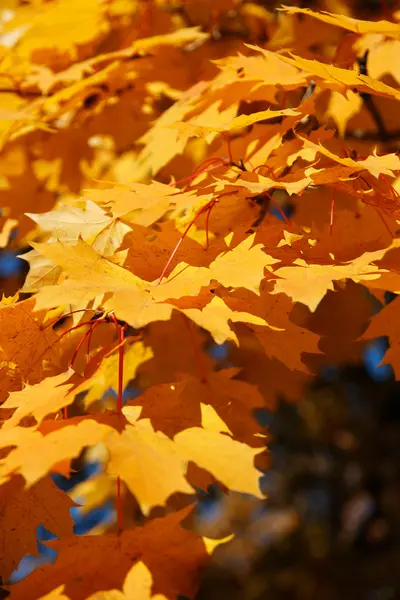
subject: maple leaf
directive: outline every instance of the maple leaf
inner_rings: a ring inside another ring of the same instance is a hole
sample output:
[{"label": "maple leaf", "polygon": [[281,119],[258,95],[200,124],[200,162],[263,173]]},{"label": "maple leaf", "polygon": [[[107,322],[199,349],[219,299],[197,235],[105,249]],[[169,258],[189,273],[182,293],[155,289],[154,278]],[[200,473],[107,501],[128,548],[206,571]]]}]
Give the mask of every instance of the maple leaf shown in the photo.
[{"label": "maple leaf", "polygon": [[239,345],[239,341],[236,335],[229,326],[228,321],[252,323],[258,325],[264,325],[268,327],[273,327],[266,322],[261,318],[246,312],[232,311],[221,298],[216,296],[201,310],[195,308],[181,309],[182,312],[199,326],[209,331],[217,344],[221,344],[228,340],[232,340]]},{"label": "maple leaf", "polygon": [[316,12],[308,8],[301,8],[289,6],[282,6],[279,10],[283,11],[290,15],[295,14],[303,14],[332,25],[340,27],[359,34],[373,33],[382,34],[388,37],[400,38],[400,29],[397,23],[393,23],[385,20],[377,21],[371,21],[356,19],[344,14],[334,14],[326,11]]},{"label": "maple leaf", "polygon": [[[234,437],[251,445],[256,445],[259,438],[255,437],[260,430],[254,415],[254,411],[264,406],[263,397],[255,386],[235,378],[241,369],[231,368],[209,373],[204,381],[197,378],[182,375],[181,380],[159,385],[153,385],[135,400],[129,402],[142,406],[141,418],[149,418],[154,428],[162,431],[171,437],[180,431],[193,427],[199,427],[202,423],[202,403],[212,406],[232,433]],[[191,398],[191,402],[187,402],[187,398]],[[179,413],[179,419],[175,418]]]},{"label": "maple leaf", "polygon": [[62,205],[46,213],[37,214],[27,213],[28,216],[39,225],[42,230],[52,233],[58,240],[67,241],[77,240],[81,236],[89,243],[98,233],[109,225],[112,220],[104,211],[93,202],[87,200],[82,208],[78,206]]},{"label": "maple leaf", "polygon": [[[373,263],[379,260],[388,252],[389,248],[373,252],[366,252],[356,259],[345,264],[339,265],[333,264],[328,267],[326,265],[308,264],[302,259],[296,259],[292,266],[278,268],[273,274],[280,278],[275,283],[273,294],[284,293],[293,299],[307,305],[311,311],[314,311],[328,290],[334,290],[333,281],[352,279],[357,282],[361,281],[366,282],[378,279],[387,271],[380,268]],[[398,247],[400,240],[393,240],[392,247]]]},{"label": "maple leaf", "polygon": [[[360,171],[367,170],[378,179],[380,174],[384,174],[393,177],[394,175],[393,171],[400,170],[400,159],[395,153],[378,156],[375,149],[372,155],[368,156],[365,160],[361,160],[357,161],[347,157],[345,158],[340,157],[331,152],[320,144],[318,145],[307,139],[303,140],[305,146],[316,150],[325,156],[347,167],[351,167],[353,171]],[[309,174],[312,172],[311,169],[305,172]]]},{"label": "maple leaf", "polygon": [[[185,378],[181,381],[153,385],[143,392],[137,399],[128,401],[129,404],[139,405],[143,408],[140,414],[142,419],[149,419],[155,431],[161,431],[166,435],[171,438],[178,432],[189,427],[201,425],[201,418],[200,403],[186,402],[186,399],[193,390],[190,378]],[[177,414],[179,414],[179,420],[175,419]]]},{"label": "maple leaf", "polygon": [[360,94],[358,94],[347,88],[345,95],[335,91],[332,91],[326,113],[327,118],[332,117],[336,123],[339,134],[342,138],[345,136],[347,123],[351,118],[359,113],[361,109],[363,101]]},{"label": "maple leaf", "polygon": [[72,375],[72,371],[52,377],[49,377],[32,386],[28,384],[20,391],[11,392],[6,401],[1,405],[0,409],[9,409],[16,408],[15,412],[4,424],[4,429],[18,425],[23,418],[29,415],[34,416],[38,424],[49,414],[58,412],[60,409],[72,403],[74,399],[74,395],[69,393],[73,384],[65,385]]},{"label": "maple leaf", "polygon": [[112,594],[112,600],[128,600],[134,598],[137,600],[167,600],[166,596],[159,594],[152,595],[151,591],[153,583],[153,579],[150,571],[143,562],[139,561],[131,568],[126,577],[123,586],[123,591],[113,590],[110,592],[98,592],[92,596],[91,596],[86,600],[111,600],[110,597]]},{"label": "maple leaf", "polygon": [[0,539],[0,571],[3,581],[7,581],[12,572],[17,568],[20,560],[27,554],[37,555],[37,548],[36,527],[42,525],[60,538],[72,535],[73,525],[70,509],[74,504],[67,494],[58,489],[50,477],[46,477],[34,485],[28,490],[24,490],[24,483],[22,477],[16,476],[0,487],[0,512],[2,524]]},{"label": "maple leaf", "polygon": [[103,257],[92,247],[87,244],[80,238],[77,244],[73,246],[60,243],[48,245],[44,244],[33,244],[35,249],[42,255],[51,260],[62,268],[69,278],[58,285],[51,285],[41,288],[36,296],[38,308],[49,308],[64,304],[66,296],[72,304],[79,306],[86,306],[88,302],[98,296],[102,297],[105,293],[110,291],[143,289],[144,285],[142,281],[133,274]]},{"label": "maple leaf", "polygon": [[[250,181],[244,177],[236,182],[237,186],[246,188],[253,194],[260,194],[273,188],[282,189],[286,190],[289,195],[299,194],[305,190],[312,182],[311,177],[307,176],[295,181],[276,180],[260,175],[255,176],[251,175],[250,176],[254,181]],[[224,188],[226,184],[222,179],[217,182],[217,191]]]},{"label": "maple leaf", "polygon": [[211,107],[200,116],[203,121],[200,125],[194,120],[187,122],[175,122],[166,126],[178,130],[178,140],[185,140],[185,142],[192,137],[199,137],[203,138],[210,144],[217,134],[251,126],[255,123],[284,116],[296,116],[302,114],[291,109],[275,110],[266,109],[268,110],[253,113],[250,115],[241,115],[234,118],[225,124],[218,124],[219,118],[215,119],[217,123],[206,124],[208,118],[216,115],[208,113],[219,105],[217,104]]},{"label": "maple leaf", "polygon": [[[392,98],[399,99],[400,95],[399,91],[380,81],[374,79],[366,75],[361,74],[355,70],[350,70],[338,67],[315,60],[310,60],[293,55],[290,57],[280,56],[281,60],[292,65],[316,78],[320,85],[339,91],[343,91],[343,86],[357,89],[361,92],[370,93]],[[268,51],[262,50],[263,54]]]},{"label": "maple leaf", "polygon": [[30,250],[30,251],[19,257],[29,263],[29,272],[22,288],[21,291],[28,293],[37,292],[42,286],[56,285],[58,282],[62,271],[61,267],[57,265],[50,259],[40,254],[35,250]]},{"label": "maple leaf", "polygon": [[361,361],[365,344],[360,337],[365,331],[373,311],[371,298],[365,291],[365,287],[350,280],[347,280],[345,285],[341,284],[335,286],[335,292],[328,292],[314,313],[302,315],[301,322],[308,332],[313,332],[321,337],[318,346],[322,353],[317,359],[319,364],[331,357],[338,364],[347,364]]},{"label": "maple leaf", "polygon": [[255,456],[260,453],[259,448],[255,449],[233,439],[229,436],[218,432],[201,428],[191,428],[182,431],[175,435],[174,440],[178,449],[187,459],[192,461],[202,468],[208,471],[219,481],[224,484],[230,489],[260,497],[262,497],[259,486],[260,474],[253,465]]},{"label": "maple leaf", "polygon": [[[140,527],[125,531],[120,534],[107,534],[100,536],[75,536],[45,543],[58,552],[57,562],[52,566],[39,567],[27,578],[12,586],[11,600],[26,600],[34,586],[36,596],[45,594],[65,583],[65,594],[72,600],[85,600],[91,594],[104,590],[121,589],[127,574],[132,566],[140,562],[144,563],[153,576],[153,593],[164,593],[169,599],[181,594],[191,597],[195,593],[199,580],[199,567],[208,559],[204,542],[196,535],[182,528],[181,522],[188,514],[189,510],[185,509],[162,518],[157,518]],[[74,573],[74,577],[65,581],[65,573]],[[194,570],[193,565],[198,565]]]},{"label": "maple leaf", "polygon": [[171,493],[180,492],[193,495],[194,489],[186,480],[186,462],[185,458],[173,442],[163,433],[154,431],[149,423],[140,420],[133,426],[127,426],[121,434],[114,434],[107,438],[106,445],[111,457],[106,470],[112,475],[121,477],[136,497],[144,514],[148,514],[152,507],[165,504]]},{"label": "maple leaf", "polygon": [[362,337],[365,340],[369,340],[386,335],[389,339],[389,347],[386,352],[381,364],[391,364],[395,373],[396,379],[400,379],[400,367],[398,355],[399,335],[398,318],[399,302],[399,298],[397,297],[374,316],[373,316],[369,325]]},{"label": "maple leaf", "polygon": [[251,384],[257,386],[264,399],[264,406],[268,409],[273,411],[277,409],[282,398],[288,402],[300,402],[304,395],[305,391],[312,380],[310,376],[303,371],[295,370],[287,367],[285,363],[275,358],[268,358],[262,348],[262,344],[254,333],[245,327],[240,336],[240,346],[232,348],[232,360],[241,366],[240,378]]},{"label": "maple leaf", "polygon": [[[118,387],[119,372],[118,367],[120,358],[118,351],[114,352],[104,357],[96,371],[91,376],[74,388],[74,395],[87,392],[84,399],[84,404],[87,408],[94,402],[101,399],[107,390],[111,388],[117,391]],[[151,358],[153,354],[150,348],[144,346],[143,342],[137,342],[127,347],[125,343],[124,354],[123,389],[125,389],[130,380],[134,379],[138,369],[143,363]]]},{"label": "maple leaf", "polygon": [[[137,498],[143,511],[146,515],[151,507],[164,503],[171,494],[178,491],[190,494],[194,491],[184,477],[188,461],[192,461],[210,473],[218,480],[235,490],[260,496],[258,483],[259,474],[253,465],[254,456],[260,452],[221,433],[227,430],[226,426],[216,413],[204,415],[202,422],[207,428],[196,427],[184,430],[176,434],[173,441],[160,432],[155,432],[148,420],[137,420],[136,406],[131,419],[129,409],[124,409],[125,417],[134,424],[130,428],[128,425],[122,433],[109,436],[105,441],[110,457],[106,470],[115,476],[119,474]],[[238,472],[234,473],[233,465],[238,465],[238,460],[242,461]],[[160,471],[161,462],[165,463],[166,472]]]},{"label": "maple leaf", "polygon": [[294,68],[280,60],[280,55],[272,52],[267,52],[258,47],[248,46],[253,49],[262,52],[262,56],[245,56],[241,54],[237,56],[230,56],[217,60],[216,63],[222,71],[219,77],[216,78],[216,85],[226,84],[242,80],[261,83],[265,85],[274,86],[279,85],[289,88],[295,88],[305,84],[305,80],[304,75],[300,73],[298,69]]},{"label": "maple leaf", "polygon": [[83,200],[83,206],[61,205],[49,212],[40,214],[26,213],[29,217],[39,225],[42,230],[51,233],[51,238],[47,241],[48,245],[55,239],[67,243],[77,242],[80,237],[104,256],[112,256],[121,244],[125,234],[130,231],[129,227],[115,218],[108,216],[105,211],[91,200]]},{"label": "maple leaf", "polygon": [[[249,249],[255,236],[251,236],[233,250],[218,256],[209,269],[192,267],[184,263],[180,263],[162,284],[145,282],[127,270],[113,263],[96,253],[94,249],[79,239],[76,246],[34,244],[35,248],[61,266],[69,278],[60,284],[42,287],[36,297],[38,308],[53,307],[63,303],[63,296],[67,294],[72,304],[84,307],[91,300],[111,292],[114,297],[104,303],[104,308],[115,312],[118,317],[139,328],[154,320],[164,320],[170,318],[173,305],[162,304],[165,300],[187,296],[194,296],[214,278],[226,285],[233,287],[244,286],[254,290],[263,276],[263,268],[278,262],[261,251],[260,246]],[[233,313],[219,298],[213,298],[209,304],[201,310],[194,308],[181,309],[185,314],[199,325],[210,331],[218,344],[228,339],[238,341],[228,325],[228,320],[252,322],[258,324],[264,324],[263,320],[248,313]],[[248,269],[244,269],[246,260],[250,263]]]},{"label": "maple leaf", "polygon": [[85,446],[101,442],[106,436],[112,432],[112,428],[90,419],[81,422],[76,425],[70,425],[45,435],[33,428],[15,426],[10,429],[0,431],[0,447],[5,448],[9,446],[15,446],[6,457],[0,460],[0,480],[7,481],[12,474],[19,473],[24,477],[28,485],[32,485],[46,475],[57,463],[69,458],[77,456]]},{"label": "maple leaf", "polygon": [[[194,490],[187,482],[185,477],[187,461],[193,460],[223,482],[232,481],[233,475],[227,467],[241,457],[247,472],[235,482],[235,489],[249,493],[257,492],[258,475],[252,467],[252,460],[256,451],[236,441],[211,431],[209,441],[216,448],[209,456],[196,454],[191,441],[193,433],[193,444],[206,430],[193,428],[173,442],[163,434],[152,430],[151,426],[140,422],[128,427],[120,434],[107,425],[88,419],[73,425],[68,425],[45,435],[31,428],[14,427],[0,432],[0,447],[16,446],[0,463],[0,480],[6,481],[14,473],[20,473],[30,486],[54,468],[56,464],[64,460],[78,455],[85,446],[103,443],[109,454],[108,472],[115,476],[120,475],[140,502],[143,511],[147,513],[151,507],[164,503],[171,494],[177,491],[190,493]],[[160,472],[161,461],[166,461],[166,473]],[[220,454],[217,461],[215,450],[220,444]]]},{"label": "maple leaf", "polygon": [[104,309],[114,311],[118,318],[128,323],[134,328],[139,329],[155,321],[166,321],[170,319],[174,306],[170,304],[164,303],[156,304],[149,291],[146,289],[134,292],[126,290],[117,292],[114,297],[104,303]]},{"label": "maple leaf", "polygon": [[[132,169],[137,172],[137,178],[139,179],[141,175],[153,174],[157,172],[173,158],[177,155],[182,154],[186,145],[186,138],[179,138],[179,132],[170,126],[179,121],[183,121],[196,126],[204,115],[197,115],[185,121],[186,116],[194,106],[194,100],[190,94],[187,99],[183,97],[166,111],[162,115],[156,122],[152,128],[138,141],[145,145]],[[206,114],[209,119],[211,119],[214,127],[220,123],[223,124],[234,118],[237,112],[238,104],[234,103],[224,109],[219,110],[220,102],[214,104]],[[216,131],[211,136],[212,139],[219,133]],[[208,142],[212,141],[209,134]]]},{"label": "maple leaf", "polygon": [[[89,197],[95,202],[111,211],[114,218],[123,218],[125,222],[133,223],[147,227],[151,225],[163,217],[168,210],[175,206],[179,207],[179,211],[185,210],[186,205],[191,205],[196,198],[196,191],[191,191],[183,192],[178,188],[155,181],[152,181],[150,184],[134,183],[128,186],[123,186],[102,190],[93,190],[88,193]],[[210,195],[205,195],[203,199],[206,202],[213,197]]]},{"label": "maple leaf", "polygon": [[[183,295],[196,295],[201,287],[209,282],[210,278],[209,272],[205,269],[201,273],[196,269],[185,264],[179,265],[161,285],[144,281],[132,273],[98,254],[93,248],[80,239],[75,246],[65,245],[61,243],[49,245],[35,243],[35,248],[45,256],[61,266],[69,278],[60,284],[41,287],[36,297],[38,308],[49,308],[64,304],[66,296],[75,306],[86,306],[90,300],[97,299],[97,307],[101,302],[101,298],[110,292],[114,297],[104,303],[104,308],[109,311],[115,311],[118,317],[139,328],[154,320],[162,320],[170,318],[172,306],[160,304],[166,299]],[[182,271],[178,279],[175,274]],[[156,307],[155,302],[161,302]],[[192,277],[196,271],[196,278]]]},{"label": "maple leaf", "polygon": [[63,592],[65,586],[63,585],[57,587],[57,589],[53,590],[48,594],[44,595],[46,596],[40,596],[42,597],[38,600],[70,600]]},{"label": "maple leaf", "polygon": [[232,250],[218,256],[210,265],[211,277],[216,280],[227,288],[232,287],[237,288],[242,287],[259,294],[260,283],[264,277],[264,269],[280,261],[263,252],[261,243],[253,246],[256,234],[252,234]]},{"label": "maple leaf", "polygon": [[167,277],[167,278],[160,282],[157,280],[149,290],[152,297],[155,301],[160,302],[168,299],[177,298],[188,296],[197,296],[202,288],[207,286],[211,279],[213,273],[210,269],[201,267],[194,267],[183,262],[180,262]]},{"label": "maple leaf", "polygon": [[319,337],[306,328],[299,326],[290,320],[290,316],[293,306],[292,302],[288,296],[284,294],[273,295],[264,289],[259,297],[255,301],[252,295],[245,292],[239,296],[232,297],[227,300],[230,307],[236,311],[244,308],[249,310],[250,305],[252,311],[258,316],[272,322],[274,326],[264,327],[256,325],[247,326],[254,332],[261,343],[267,356],[277,358],[283,362],[288,368],[309,373],[309,370],[302,360],[302,353],[319,354]]},{"label": "maple leaf", "polygon": [[35,299],[28,299],[18,303],[0,306],[0,349],[1,391],[4,396],[5,391],[10,391],[20,388],[23,382],[35,383],[43,377],[44,361],[51,360],[57,364],[59,357],[59,351],[57,347],[58,336],[50,329],[43,330],[42,326],[45,315],[44,311],[36,312]]}]

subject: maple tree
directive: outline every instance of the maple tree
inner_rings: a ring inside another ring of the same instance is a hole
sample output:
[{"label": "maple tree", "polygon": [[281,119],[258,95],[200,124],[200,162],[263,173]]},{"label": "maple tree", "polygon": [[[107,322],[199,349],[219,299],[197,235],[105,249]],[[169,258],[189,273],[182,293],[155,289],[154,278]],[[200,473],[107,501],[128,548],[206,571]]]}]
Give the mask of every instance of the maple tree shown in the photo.
[{"label": "maple tree", "polygon": [[[34,0],[24,3],[6,0],[0,14],[0,145],[1,249],[21,254],[28,274],[3,281],[0,309],[1,394],[0,435],[1,578],[13,599],[176,598],[179,593],[193,598],[202,572],[216,543],[185,526],[199,490],[216,481],[225,489],[263,498],[258,479],[268,467],[266,449],[267,433],[255,416],[265,407],[274,408],[279,397],[295,402],[323,364],[360,362],[363,347],[372,339],[388,335],[390,345],[385,358],[400,375],[398,299],[385,306],[385,292],[400,293],[400,159],[398,155],[400,76],[396,60],[400,47],[400,12],[383,2],[380,19],[362,19],[351,4],[336,0],[311,9],[232,0]],[[73,536],[72,498],[54,484],[54,474],[69,476],[90,451],[103,468],[83,489],[83,510],[113,500],[113,524],[103,524],[86,536]],[[57,559],[15,584],[9,579],[25,554],[36,554],[36,526],[43,525],[59,538],[46,544],[57,551]],[[229,354],[229,363],[218,360],[211,351],[224,344]]]}]

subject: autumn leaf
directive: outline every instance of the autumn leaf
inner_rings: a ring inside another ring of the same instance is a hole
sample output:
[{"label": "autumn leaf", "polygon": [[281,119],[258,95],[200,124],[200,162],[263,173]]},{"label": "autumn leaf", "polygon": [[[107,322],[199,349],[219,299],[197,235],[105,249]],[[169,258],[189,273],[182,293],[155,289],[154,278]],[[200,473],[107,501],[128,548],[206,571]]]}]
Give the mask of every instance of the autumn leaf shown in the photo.
[{"label": "autumn leaf", "polygon": [[[172,106],[158,119],[154,125],[139,141],[145,145],[138,157],[134,169],[140,174],[147,175],[148,173],[155,174],[165,165],[176,156],[183,153],[186,146],[186,137],[180,138],[178,131],[170,126],[179,121],[184,121],[186,116],[190,111],[194,103],[193,99],[190,95],[187,101],[184,97]],[[215,127],[218,123],[223,124],[233,119],[236,115],[238,107],[236,103],[222,110],[219,110],[219,102],[213,104],[208,112],[205,111],[200,117],[197,115],[186,121],[190,125],[198,126],[201,118],[211,119]],[[209,143],[218,135],[218,130],[208,135],[208,141]]]},{"label": "autumn leaf", "polygon": [[[301,302],[309,307],[311,311],[315,310],[327,291],[334,289],[333,282],[348,279],[352,279],[357,282],[363,281],[373,281],[380,278],[385,271],[374,264],[384,256],[388,248],[381,251],[366,252],[357,259],[346,264],[340,265],[332,264],[328,269],[325,265],[309,264],[302,259],[296,259],[292,266],[278,268],[273,274],[280,278],[275,282],[273,294],[285,293],[295,301]],[[398,247],[398,240],[393,240],[393,247]]]},{"label": "autumn leaf", "polygon": [[73,246],[61,243],[49,245],[41,244],[34,244],[34,248],[42,255],[59,265],[69,277],[59,285],[49,285],[40,289],[36,297],[38,308],[51,308],[65,303],[65,298],[69,297],[71,305],[86,306],[88,302],[98,296],[102,296],[109,291],[142,289],[144,285],[142,281],[126,270],[103,257],[81,239],[79,239],[77,244]]},{"label": "autumn leaf", "polygon": [[82,206],[62,205],[47,213],[37,214],[27,213],[27,215],[39,225],[42,230],[52,234],[52,238],[66,243],[71,242],[77,242],[80,237],[104,256],[112,256],[121,245],[124,235],[130,230],[128,226],[109,216],[96,204],[91,200],[87,200]]},{"label": "autumn leaf", "polygon": [[326,64],[319,61],[306,59],[298,56],[293,55],[290,57],[281,56],[281,60],[290,64],[316,78],[321,85],[340,91],[345,87],[354,87],[363,92],[381,95],[386,97],[399,98],[399,92],[394,88],[380,81],[374,79],[366,75],[361,74],[355,70],[341,68],[330,64]]},{"label": "autumn leaf", "polygon": [[[256,445],[259,440],[256,435],[260,430],[255,417],[255,411],[263,407],[264,403],[263,397],[256,386],[236,378],[241,370],[234,368],[208,373],[206,380],[182,375],[182,380],[152,386],[136,399],[129,403],[142,406],[141,417],[150,419],[153,428],[164,432],[171,438],[178,432],[193,427],[200,427],[203,421],[202,407],[204,403],[213,407],[216,412],[236,438],[251,445]],[[191,398],[190,404],[186,400],[187,396]],[[175,417],[176,413],[180,416],[179,421]]]},{"label": "autumn leaf", "polygon": [[[117,391],[119,374],[118,370],[119,358],[119,352],[117,351],[104,357],[96,371],[87,379],[74,388],[74,395],[87,392],[84,399],[85,406],[88,407],[94,402],[101,399],[107,390],[111,388]],[[141,364],[153,357],[151,349],[144,346],[142,342],[137,342],[132,344],[124,350],[124,367],[122,384],[124,390],[131,379],[134,379],[137,371]]]},{"label": "autumn leaf", "polygon": [[316,12],[308,8],[302,8],[287,6],[283,6],[279,9],[289,14],[303,14],[332,25],[340,27],[361,35],[361,34],[372,33],[382,34],[388,37],[399,38],[400,36],[400,31],[398,25],[385,20],[374,22],[352,18],[346,15],[329,13],[328,11]]},{"label": "autumn leaf", "polygon": [[[101,190],[93,190],[87,193],[91,199],[88,203],[92,201],[111,211],[114,218],[122,218],[129,223],[133,223],[147,227],[151,225],[163,217],[168,210],[175,206],[179,207],[180,212],[187,204],[191,205],[196,199],[196,195],[194,191],[182,192],[178,188],[155,181],[149,184],[135,183],[128,186],[123,186]],[[205,196],[204,201],[211,200],[212,196]],[[100,208],[97,209],[102,212]]]},{"label": "autumn leaf", "polygon": [[73,521],[69,510],[74,504],[66,494],[59,489],[50,477],[46,477],[32,486],[29,490],[25,490],[22,477],[16,476],[0,487],[0,510],[2,523],[7,525],[2,527],[0,538],[0,571],[3,581],[7,581],[12,572],[17,568],[20,560],[27,554],[37,555],[36,527],[42,525],[60,538],[72,535]]},{"label": "autumn leaf", "polygon": [[221,344],[228,340],[231,340],[238,344],[238,339],[236,335],[229,325],[228,321],[237,322],[245,322],[269,326],[264,320],[249,313],[243,312],[234,312],[227,306],[221,298],[216,296],[201,310],[193,308],[187,309],[182,309],[182,312],[199,326],[209,331],[217,344]]},{"label": "autumn leaf", "polygon": [[193,564],[200,566],[206,561],[207,553],[203,541],[196,535],[182,528],[180,523],[188,514],[188,508],[161,518],[155,519],[142,527],[125,531],[121,534],[108,534],[100,536],[73,536],[47,543],[58,552],[58,558],[54,566],[38,567],[30,577],[12,586],[11,599],[16,600],[26,600],[33,585],[37,596],[46,594],[65,582],[65,573],[74,573],[74,577],[69,579],[65,585],[65,594],[72,600],[84,600],[93,593],[104,590],[121,589],[127,574],[133,565],[143,562],[153,575],[153,593],[163,593],[168,597],[174,597],[181,593],[190,596],[196,591],[200,575],[198,569],[193,569]]},{"label": "autumn leaf", "polygon": [[242,287],[259,294],[260,283],[264,277],[264,269],[280,261],[263,252],[261,244],[253,245],[255,238],[255,234],[249,236],[242,242],[232,250],[218,256],[210,265],[211,277],[216,280],[227,288],[232,287],[237,288]]},{"label": "autumn leaf", "polygon": [[[85,600],[127,600],[130,598],[135,598],[135,600],[166,600],[165,596],[161,594],[152,595],[151,590],[153,582],[151,573],[143,562],[139,561],[130,569],[123,584],[123,591],[113,590],[96,592]],[[42,600],[70,600],[63,593],[65,586],[63,585],[40,599]]]},{"label": "autumn leaf", "polygon": [[[394,175],[393,171],[396,171],[400,169],[400,159],[395,153],[391,154],[379,156],[376,154],[376,150],[374,150],[372,155],[368,156],[367,159],[356,161],[348,157],[344,158],[337,156],[321,145],[322,144],[317,145],[310,141],[305,139],[304,142],[305,147],[314,149],[323,155],[347,167],[349,167],[356,172],[366,170],[368,171],[377,178],[382,174],[393,177]],[[312,170],[307,170],[308,174],[311,174]]]},{"label": "autumn leaf", "polygon": [[259,473],[253,465],[254,457],[259,453],[259,449],[255,449],[233,439],[225,434],[200,428],[191,428],[178,433],[174,439],[178,448],[187,459],[191,460],[204,469],[208,471],[219,481],[232,490],[262,497],[259,486]]},{"label": "autumn leaf", "polygon": [[206,141],[211,142],[217,133],[227,132],[251,126],[255,123],[284,116],[296,116],[300,113],[290,109],[279,110],[275,111],[268,109],[269,110],[254,113],[250,115],[241,115],[222,125],[218,124],[219,118],[216,123],[207,124],[207,119],[211,116],[206,111],[202,116],[204,123],[200,124],[193,122],[176,122],[166,126],[178,130],[178,140],[182,139],[186,141],[192,137],[200,137],[206,139]]},{"label": "autumn leaf", "polygon": [[369,325],[362,337],[365,340],[369,340],[384,336],[389,337],[389,347],[386,352],[381,364],[391,364],[393,368],[397,380],[400,376],[400,368],[398,354],[399,337],[398,322],[398,317],[399,300],[396,296],[396,298],[375,315],[373,316]]},{"label": "autumn leaf", "polygon": [[77,424],[64,427],[45,435],[34,428],[30,428],[15,426],[11,429],[0,431],[0,447],[5,448],[9,446],[15,446],[6,457],[0,460],[0,481],[6,481],[14,474],[20,474],[25,478],[27,485],[32,485],[43,477],[60,461],[77,456],[85,446],[101,442],[112,430],[109,426],[88,419]]},{"label": "autumn leaf", "polygon": [[130,598],[134,598],[138,600],[166,600],[166,597],[162,594],[152,595],[151,591],[153,583],[153,579],[150,571],[143,562],[139,561],[131,568],[126,577],[123,586],[123,592],[114,589],[112,592],[98,592],[86,600],[110,600],[111,593],[113,596],[113,600],[127,600]]},{"label": "autumn leaf", "polygon": [[185,456],[164,433],[153,430],[150,424],[140,420],[133,426],[127,426],[121,434],[111,435],[106,442],[107,448],[110,455],[110,460],[107,466],[107,471],[112,475],[121,477],[136,497],[144,513],[148,514],[152,507],[165,504],[171,493],[180,492],[193,495],[194,489],[186,480],[186,464]]},{"label": "autumn leaf", "polygon": [[11,392],[6,401],[1,405],[1,409],[16,409],[11,418],[6,421],[4,425],[4,430],[18,425],[23,418],[29,415],[34,416],[38,424],[49,414],[58,412],[60,409],[72,403],[74,399],[74,395],[70,393],[72,385],[65,385],[72,375],[72,371],[52,377],[49,377],[32,386],[28,384],[20,391]]},{"label": "autumn leaf", "polygon": [[45,315],[44,311],[35,312],[36,307],[34,299],[28,299],[16,304],[0,306],[0,347],[1,359],[0,364],[2,384],[1,389],[3,396],[5,392],[20,389],[23,382],[28,382],[32,384],[39,381],[43,376],[45,360],[51,360],[57,363],[59,358],[59,353],[57,345],[58,337],[52,329],[43,329],[43,322]]},{"label": "autumn leaf", "polygon": [[251,306],[253,312],[261,318],[267,319],[275,326],[265,327],[254,325],[248,325],[249,330],[253,331],[262,345],[267,356],[281,360],[290,369],[308,373],[309,370],[303,361],[302,353],[319,354],[319,336],[305,328],[300,326],[291,320],[293,305],[289,297],[284,294],[273,294],[267,289],[263,289],[260,297],[255,300],[250,293],[244,292],[229,299],[228,303],[234,310],[247,309]]},{"label": "autumn leaf", "polygon": [[[253,181],[248,180],[243,177],[235,183],[237,185],[246,188],[251,194],[260,194],[273,188],[282,189],[286,191],[290,195],[299,194],[309,186],[312,182],[311,177],[307,176],[295,181],[285,181],[272,179],[258,174],[256,179],[252,176]],[[218,182],[222,190],[224,186],[222,182]]]}]

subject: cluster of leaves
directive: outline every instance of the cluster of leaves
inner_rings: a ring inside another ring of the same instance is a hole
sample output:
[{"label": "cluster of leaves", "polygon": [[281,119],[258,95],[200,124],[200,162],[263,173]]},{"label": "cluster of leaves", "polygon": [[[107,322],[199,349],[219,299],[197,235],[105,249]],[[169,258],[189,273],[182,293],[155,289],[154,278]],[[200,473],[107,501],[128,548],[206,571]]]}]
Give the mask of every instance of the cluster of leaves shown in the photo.
[{"label": "cluster of leaves", "polygon": [[[6,283],[0,308],[1,394],[0,503],[3,523],[1,574],[6,583],[24,555],[36,552],[36,526],[42,524],[59,538],[50,544],[58,553],[57,560],[10,587],[12,598],[78,599],[93,598],[171,598],[194,595],[200,571],[215,543],[183,527],[197,493],[215,480],[227,489],[260,497],[259,472],[265,468],[265,432],[254,416],[259,408],[274,407],[278,396],[295,401],[322,364],[359,361],[364,343],[379,336],[390,336],[390,346],[385,359],[400,376],[397,300],[380,310],[387,292],[400,292],[400,240],[397,236],[400,202],[400,160],[398,156],[400,80],[396,59],[400,48],[400,14],[387,10],[386,21],[361,21],[352,17],[347,3],[334,2],[337,14],[285,7],[275,12],[255,3],[235,0],[147,0],[35,0],[21,4],[11,0],[0,14],[0,145],[1,247],[22,250],[30,269],[20,290]],[[76,492],[87,510],[114,499],[116,528],[98,527],[91,537],[72,536],[71,499],[54,484],[52,474],[71,475],[75,462],[89,448],[104,469]],[[215,360],[212,350],[224,343],[229,349],[229,363]]]}]

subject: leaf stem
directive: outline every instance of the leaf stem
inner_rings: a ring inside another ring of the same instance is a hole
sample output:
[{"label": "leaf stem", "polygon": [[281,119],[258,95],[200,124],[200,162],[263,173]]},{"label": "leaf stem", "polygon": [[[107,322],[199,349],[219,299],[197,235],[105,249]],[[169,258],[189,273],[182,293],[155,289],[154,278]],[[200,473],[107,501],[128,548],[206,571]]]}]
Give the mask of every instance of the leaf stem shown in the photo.
[{"label": "leaf stem", "polygon": [[[124,364],[124,336],[127,325],[120,325],[118,322],[114,313],[113,312],[110,316],[116,327],[118,335],[118,352],[119,356],[118,365],[118,389],[117,414],[122,415],[124,385],[123,379],[124,371],[123,372]],[[118,530],[120,534],[123,529],[122,500],[121,497],[121,480],[119,476],[117,478],[117,510]]]},{"label": "leaf stem", "polygon": [[333,226],[334,212],[336,193],[337,189],[334,189],[332,196],[331,202],[330,215],[330,234],[332,237],[333,231]]}]

